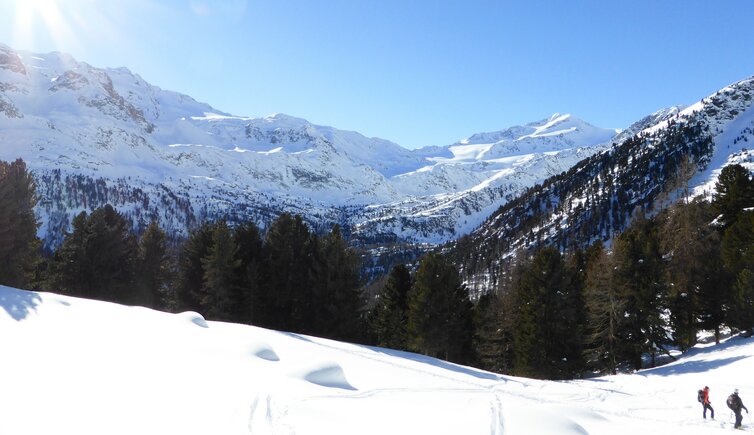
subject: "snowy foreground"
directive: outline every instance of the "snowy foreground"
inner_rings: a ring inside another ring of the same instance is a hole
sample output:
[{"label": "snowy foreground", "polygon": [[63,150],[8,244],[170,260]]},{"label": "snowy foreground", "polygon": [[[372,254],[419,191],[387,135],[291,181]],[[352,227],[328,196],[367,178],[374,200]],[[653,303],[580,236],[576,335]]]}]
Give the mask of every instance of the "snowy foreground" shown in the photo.
[{"label": "snowy foreground", "polygon": [[[725,398],[737,386],[745,403],[754,411],[754,339],[732,339],[718,346],[700,347],[673,364],[640,373],[569,382],[545,382],[493,374],[412,354],[239,325],[205,321],[196,313],[172,314],[45,293],[35,293],[0,287],[0,369],[0,434],[449,434],[703,434],[732,432],[732,415],[725,405]],[[697,389],[708,384],[717,420],[704,422],[695,396]],[[746,430],[752,430],[752,417],[744,415]]]}]

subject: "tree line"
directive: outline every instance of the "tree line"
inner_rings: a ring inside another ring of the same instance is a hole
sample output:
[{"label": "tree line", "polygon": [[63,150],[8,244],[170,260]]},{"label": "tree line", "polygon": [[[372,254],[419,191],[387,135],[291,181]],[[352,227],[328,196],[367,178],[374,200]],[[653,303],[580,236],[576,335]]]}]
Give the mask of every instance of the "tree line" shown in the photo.
[{"label": "tree line", "polygon": [[441,253],[428,253],[415,264],[395,265],[372,300],[365,296],[359,256],[347,243],[337,225],[325,234],[314,234],[299,216],[280,215],[264,232],[251,222],[230,226],[225,220],[205,223],[192,230],[186,240],[173,244],[155,222],[140,235],[133,234],[128,220],[110,205],[77,215],[58,250],[44,257],[36,233],[34,181],[22,161],[0,162],[0,284],[175,311],[195,310],[210,319],[251,324],[275,329],[417,352],[502,373],[549,379],[569,379],[591,372],[611,373],[655,364],[655,358],[675,347],[686,350],[695,344],[698,330],[713,331],[718,341],[724,326],[754,333],[754,210],[754,182],[749,171],[739,165],[727,166],[720,175],[712,201],[683,201],[649,218],[637,213],[626,230],[605,244],[598,242],[587,248],[563,252],[553,246],[520,252],[494,280],[499,284],[472,303],[456,267]]},{"label": "tree line", "polygon": [[637,208],[649,214],[667,206],[664,198],[683,178],[703,169],[708,165],[714,149],[714,136],[716,132],[702,112],[669,120],[667,127],[650,133],[644,132],[635,135],[604,152],[597,153],[579,162],[569,169],[529,188],[524,193],[511,198],[489,217],[477,230],[454,241],[450,250],[453,260],[463,271],[463,276],[473,290],[486,290],[488,278],[492,279],[492,285],[497,285],[496,278],[507,271],[500,269],[502,256],[517,250],[546,245],[553,245],[566,252],[587,248],[594,240],[606,241],[626,230]]},{"label": "tree line", "polygon": [[499,291],[485,295],[477,306],[481,322],[476,329],[476,347],[480,366],[492,370],[537,378],[562,379],[578,377],[590,372],[613,373],[655,365],[659,356],[671,358],[670,349],[686,350],[696,344],[699,330],[711,331],[718,343],[724,328],[741,331],[748,335],[754,334],[754,212],[754,182],[749,171],[741,166],[732,164],[721,171],[712,200],[682,201],[650,218],[636,214],[626,230],[606,244],[598,242],[585,249],[562,253],[553,247],[545,247],[519,255],[510,265],[510,273],[501,277]]},{"label": "tree line", "polygon": [[[177,312],[191,310],[202,313],[207,319],[251,324],[268,328],[368,344],[375,344],[376,311],[370,309],[375,304],[364,296],[361,258],[347,243],[337,224],[323,235],[313,233],[300,216],[282,214],[263,231],[250,221],[232,225],[223,220],[201,224],[190,232],[187,239],[174,244],[155,221],[140,235],[135,234],[128,219],[110,205],[76,215],[57,249],[45,255],[36,236],[37,221],[33,211],[36,200],[34,180],[22,160],[0,165],[0,283],[22,288],[50,291],[76,296]],[[459,361],[470,352],[470,342],[459,348],[458,343],[471,335],[471,304],[455,268],[438,255],[431,255],[422,260],[415,279],[417,290],[411,293],[410,340],[412,350]]]}]

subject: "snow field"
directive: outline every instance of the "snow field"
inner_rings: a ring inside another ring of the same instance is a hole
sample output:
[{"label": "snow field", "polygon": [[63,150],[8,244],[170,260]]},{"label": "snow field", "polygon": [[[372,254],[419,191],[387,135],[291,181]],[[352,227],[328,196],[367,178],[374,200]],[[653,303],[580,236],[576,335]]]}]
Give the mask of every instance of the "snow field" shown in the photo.
[{"label": "snow field", "polygon": [[[754,340],[733,338],[720,345],[700,345],[675,363],[633,374],[565,382],[548,382],[494,374],[411,353],[345,343],[242,325],[207,321],[198,313],[167,314],[149,309],[0,287],[0,365],[4,373],[0,395],[0,434],[74,433],[79,434],[399,434],[695,434],[724,433],[732,427],[732,418],[723,401],[737,387],[745,403],[753,400]],[[717,421],[703,421],[695,390],[709,384]],[[745,415],[744,424],[751,424],[751,418]]]}]

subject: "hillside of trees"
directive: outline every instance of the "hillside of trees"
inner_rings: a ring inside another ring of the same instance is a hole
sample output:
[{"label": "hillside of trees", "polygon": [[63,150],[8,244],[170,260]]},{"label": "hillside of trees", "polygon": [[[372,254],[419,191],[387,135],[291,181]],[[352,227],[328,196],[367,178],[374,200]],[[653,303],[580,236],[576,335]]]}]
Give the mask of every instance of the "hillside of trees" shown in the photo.
[{"label": "hillside of trees", "polygon": [[[472,292],[480,294],[498,285],[497,279],[510,269],[508,262],[514,252],[520,249],[534,249],[541,246],[555,246],[563,252],[586,248],[597,241],[607,242],[625,230],[637,214],[652,215],[671,204],[674,196],[696,172],[707,167],[715,149],[713,138],[720,133],[720,126],[736,118],[754,99],[754,88],[748,83],[729,87],[704,100],[700,110],[673,117],[664,128],[644,130],[608,150],[585,159],[567,171],[548,179],[505,204],[489,217],[477,230],[453,243],[446,249]],[[747,141],[745,131],[732,142]]]},{"label": "hillside of trees", "polygon": [[650,213],[668,193],[686,181],[697,170],[705,167],[713,150],[712,134],[701,120],[688,119],[681,122],[673,121],[668,127],[650,135],[639,134],[606,152],[597,154],[582,161],[567,171],[546,180],[501,207],[476,231],[460,239],[450,247],[449,254],[462,270],[464,278],[474,287],[490,287],[498,284],[485,278],[500,276],[503,269],[509,269],[505,259],[518,249],[531,249],[541,246],[555,246],[562,251],[584,249],[596,241],[606,241],[625,230],[636,213]]},{"label": "hillside of trees", "polygon": [[712,201],[680,202],[648,218],[638,209],[625,229],[602,242],[602,237],[585,246],[554,244],[519,251],[507,264],[511,267],[494,277],[497,284],[472,301],[457,268],[448,257],[436,252],[424,255],[416,264],[395,265],[371,298],[365,290],[360,258],[347,244],[337,225],[324,234],[313,233],[299,216],[280,215],[264,233],[251,223],[229,225],[224,219],[199,225],[179,244],[170,243],[163,230],[153,223],[141,235],[133,234],[124,216],[110,205],[77,215],[58,250],[46,254],[36,236],[37,222],[33,212],[36,197],[34,181],[21,160],[12,163],[0,162],[0,284],[175,311],[196,310],[211,320],[239,322],[281,330],[412,351],[502,373],[549,379],[570,379],[593,373],[613,373],[652,365],[672,348],[686,350],[695,344],[698,330],[713,331],[718,339],[727,328],[754,334],[754,181],[745,167],[727,166],[720,175]]}]

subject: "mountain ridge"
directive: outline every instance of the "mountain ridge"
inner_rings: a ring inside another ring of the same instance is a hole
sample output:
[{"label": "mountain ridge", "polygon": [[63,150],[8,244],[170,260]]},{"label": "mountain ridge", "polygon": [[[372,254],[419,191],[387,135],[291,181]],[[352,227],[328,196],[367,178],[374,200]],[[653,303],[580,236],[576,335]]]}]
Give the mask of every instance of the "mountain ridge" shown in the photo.
[{"label": "mountain ridge", "polygon": [[473,292],[489,291],[505,273],[507,263],[519,251],[526,251],[545,245],[554,245],[564,251],[585,247],[597,240],[609,242],[610,238],[624,230],[637,212],[649,216],[670,205],[688,192],[693,196],[711,197],[718,173],[726,166],[736,162],[754,170],[754,161],[745,144],[754,140],[754,76],[732,84],[690,106],[673,108],[658,112],[638,122],[616,137],[614,146],[588,157],[565,172],[532,187],[523,194],[494,211],[485,222],[463,239],[450,244],[446,248],[463,270],[465,278]]},{"label": "mountain ridge", "polygon": [[[43,222],[39,234],[50,248],[60,241],[56,234],[66,229],[74,215],[111,201],[133,221],[135,230],[143,229],[150,219],[156,219],[177,237],[201,220],[225,217],[234,220],[252,219],[263,227],[281,212],[301,213],[315,229],[339,223],[357,244],[389,239],[403,242],[436,244],[450,240],[478,225],[490,211],[531,185],[565,169],[604,146],[617,131],[597,128],[575,117],[564,116],[555,124],[553,118],[500,131],[501,141],[408,150],[392,142],[317,124],[283,113],[260,118],[234,116],[182,94],[153,86],[127,68],[98,69],[61,52],[44,55],[16,51],[0,44],[0,159],[23,158],[40,181],[41,204],[37,210]],[[514,138],[515,129],[529,134]]]}]

